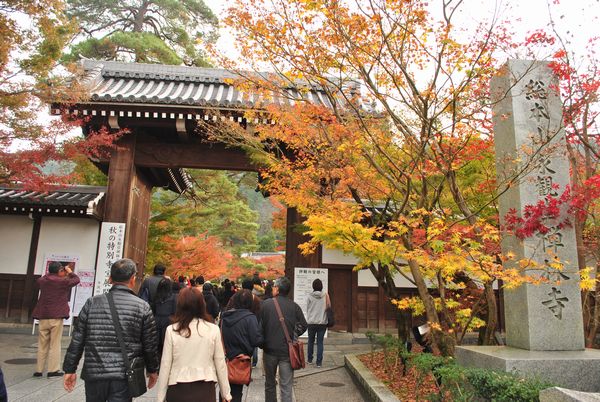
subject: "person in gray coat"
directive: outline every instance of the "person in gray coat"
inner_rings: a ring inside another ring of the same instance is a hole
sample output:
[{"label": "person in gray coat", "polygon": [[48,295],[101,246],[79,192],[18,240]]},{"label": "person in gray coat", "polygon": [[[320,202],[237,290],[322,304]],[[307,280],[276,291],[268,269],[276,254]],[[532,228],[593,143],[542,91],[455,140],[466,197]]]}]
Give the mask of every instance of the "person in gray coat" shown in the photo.
[{"label": "person in gray coat", "polygon": [[315,337],[317,342],[317,348],[316,365],[319,369],[322,365],[324,349],[323,343],[324,337],[327,327],[327,319],[326,308],[330,303],[328,294],[323,292],[323,285],[321,279],[315,279],[312,284],[313,290],[308,296],[307,301],[307,315],[306,319],[308,326],[308,363],[311,364],[313,363]]}]

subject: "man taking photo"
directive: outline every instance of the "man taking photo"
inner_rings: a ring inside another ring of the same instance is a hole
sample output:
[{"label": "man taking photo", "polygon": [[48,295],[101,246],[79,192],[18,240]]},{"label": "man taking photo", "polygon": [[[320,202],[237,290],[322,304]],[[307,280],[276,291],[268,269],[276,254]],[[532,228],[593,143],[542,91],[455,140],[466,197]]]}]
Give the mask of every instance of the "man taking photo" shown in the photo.
[{"label": "man taking photo", "polygon": [[33,375],[35,377],[41,377],[46,361],[48,365],[48,377],[58,377],[64,374],[60,370],[61,342],[63,331],[63,320],[70,316],[70,310],[68,304],[72,288],[80,283],[80,278],[68,267],[64,267],[60,262],[54,261],[48,265],[48,273],[37,280],[40,291],[40,296],[32,314],[34,318],[39,320],[38,352],[37,357],[37,368]]}]

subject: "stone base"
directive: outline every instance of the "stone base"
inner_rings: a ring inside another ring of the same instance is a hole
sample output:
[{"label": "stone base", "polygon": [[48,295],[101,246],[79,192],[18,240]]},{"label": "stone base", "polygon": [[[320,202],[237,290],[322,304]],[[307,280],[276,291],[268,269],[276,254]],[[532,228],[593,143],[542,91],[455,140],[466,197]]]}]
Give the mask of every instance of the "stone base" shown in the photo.
[{"label": "stone base", "polygon": [[558,387],[553,387],[541,391],[539,397],[540,402],[600,402],[600,394],[596,393],[588,393],[570,390]]},{"label": "stone base", "polygon": [[587,349],[580,351],[532,351],[504,346],[458,346],[454,352],[458,363],[464,366],[490,369],[509,372],[515,371],[524,376],[535,377],[549,381],[558,386],[574,390],[588,392],[600,392],[600,350],[592,349]]}]

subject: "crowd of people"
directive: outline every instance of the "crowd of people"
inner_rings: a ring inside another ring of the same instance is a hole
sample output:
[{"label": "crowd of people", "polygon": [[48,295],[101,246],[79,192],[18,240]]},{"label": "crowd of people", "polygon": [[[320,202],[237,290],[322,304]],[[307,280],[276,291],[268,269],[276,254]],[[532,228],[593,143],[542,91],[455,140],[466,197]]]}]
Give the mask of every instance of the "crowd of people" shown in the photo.
[{"label": "crowd of people", "polygon": [[[229,279],[217,284],[205,281],[202,276],[190,279],[183,277],[171,280],[164,265],[159,264],[154,267],[154,274],[143,281],[138,293],[134,293],[137,269],[133,260],[121,259],[112,265],[109,279],[112,287],[107,295],[99,295],[89,298],[81,310],[63,364],[63,371],[58,370],[52,357],[48,362],[49,376],[64,375],[64,387],[69,392],[74,389],[77,379],[76,370],[83,355],[84,359],[81,377],[84,381],[87,402],[132,401],[131,385],[134,362],[143,361],[149,389],[158,383],[158,402],[216,401],[216,384],[222,399],[228,401],[242,401],[243,385],[231,379],[228,364],[243,356],[255,367],[258,362],[258,348],[262,349],[262,362],[265,378],[265,402],[277,402],[276,384],[279,383],[281,402],[291,402],[294,371],[291,364],[286,332],[296,338],[309,329],[308,362],[312,364],[315,339],[317,344],[316,365],[320,367],[323,361],[323,338],[327,322],[326,309],[330,302],[320,280],[315,280],[308,301],[306,318],[299,305],[289,298],[292,283],[285,276],[272,282],[261,280],[257,274],[238,285]],[[64,296],[78,279],[75,274],[54,268],[48,274],[52,281],[62,280],[53,292]],[[47,351],[42,347],[36,375],[41,377]],[[40,347],[52,343],[40,335]],[[66,314],[61,309],[58,319],[68,315],[68,304]],[[41,301],[48,289],[42,288]],[[45,300],[52,305],[56,301]],[[52,333],[52,327],[46,333]]]}]

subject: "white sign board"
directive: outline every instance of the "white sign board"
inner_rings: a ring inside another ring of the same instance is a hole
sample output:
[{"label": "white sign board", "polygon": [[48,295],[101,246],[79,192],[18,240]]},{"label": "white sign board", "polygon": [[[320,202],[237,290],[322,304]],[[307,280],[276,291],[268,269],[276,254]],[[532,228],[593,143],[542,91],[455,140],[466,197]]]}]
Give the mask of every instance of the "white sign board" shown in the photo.
[{"label": "white sign board", "polygon": [[[301,308],[306,318],[307,312],[307,305],[308,295],[313,292],[312,284],[315,279],[320,279],[323,284],[323,291],[328,293],[328,269],[322,268],[295,268],[294,273],[294,300]],[[308,332],[304,332],[303,336],[308,336]]]},{"label": "white sign board", "polygon": [[124,245],[125,231],[126,224],[122,223],[102,222],[96,267],[96,272],[94,288],[94,296],[108,292],[111,287],[109,280],[111,267],[114,262],[122,258]]},{"label": "white sign board", "polygon": [[95,274],[93,270],[78,270],[77,274],[80,278],[80,282],[77,286],[73,305],[72,314],[73,316],[77,317],[88,298],[92,297],[93,293],[94,285],[94,278]]}]

